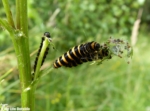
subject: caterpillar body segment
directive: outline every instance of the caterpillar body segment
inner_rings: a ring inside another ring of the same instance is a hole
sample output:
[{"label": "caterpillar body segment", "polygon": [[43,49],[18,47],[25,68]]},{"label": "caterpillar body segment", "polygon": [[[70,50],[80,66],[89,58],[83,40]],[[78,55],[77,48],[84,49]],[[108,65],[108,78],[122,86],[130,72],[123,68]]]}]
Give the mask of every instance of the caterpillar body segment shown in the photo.
[{"label": "caterpillar body segment", "polygon": [[[67,52],[65,53],[56,60],[53,65],[55,67],[53,68],[58,68],[62,66],[71,67],[79,65],[77,64],[82,64],[83,62],[92,61],[92,59],[88,59],[87,60],[88,56],[92,56],[90,54],[94,53],[95,51],[99,51],[100,47],[100,44],[96,42],[92,41],[93,42],[90,42],[76,46],[71,49]],[[82,59],[82,58],[86,58],[87,59]]]},{"label": "caterpillar body segment", "polygon": [[90,53],[86,56],[81,58],[82,61],[86,62],[90,61],[103,60],[104,58],[109,56],[109,51],[106,47],[105,49],[103,48],[102,48],[98,51],[96,51],[92,53]]},{"label": "caterpillar body segment", "polygon": [[42,60],[41,66],[42,66],[45,60],[49,50],[49,47],[47,47]]}]

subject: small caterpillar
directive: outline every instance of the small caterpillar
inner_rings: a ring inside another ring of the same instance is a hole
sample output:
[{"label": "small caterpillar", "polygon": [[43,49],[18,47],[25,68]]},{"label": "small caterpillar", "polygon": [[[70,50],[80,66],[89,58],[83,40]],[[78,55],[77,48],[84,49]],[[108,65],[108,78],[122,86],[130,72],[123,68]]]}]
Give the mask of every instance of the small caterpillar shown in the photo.
[{"label": "small caterpillar", "polygon": [[[37,64],[38,59],[43,45],[44,40],[45,40],[47,37],[49,41],[51,41],[51,37],[49,32],[45,32],[43,38],[42,36],[42,40],[37,54],[34,65],[34,72],[35,72]],[[45,53],[44,51],[44,56],[42,60],[41,67],[43,65],[44,61],[45,60],[49,50],[49,47],[47,47]],[[45,37],[46,37],[46,38],[45,39]]]}]

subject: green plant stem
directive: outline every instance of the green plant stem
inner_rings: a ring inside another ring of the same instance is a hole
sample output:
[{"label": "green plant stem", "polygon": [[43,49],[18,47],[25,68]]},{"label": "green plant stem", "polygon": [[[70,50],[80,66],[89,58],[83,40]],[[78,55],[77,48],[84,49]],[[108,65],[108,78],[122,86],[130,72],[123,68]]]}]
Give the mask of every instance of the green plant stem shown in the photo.
[{"label": "green plant stem", "polygon": [[[21,85],[21,101],[22,107],[26,107],[30,108],[31,111],[34,111],[34,108],[31,106],[35,106],[31,103],[35,103],[31,101],[33,101],[36,99],[32,97],[32,92],[29,87],[32,81],[31,76],[30,59],[29,53],[29,49],[28,32],[28,26],[27,9],[27,0],[16,0],[17,9],[16,10],[17,14],[16,16],[18,21],[17,22],[17,29],[18,29],[22,32],[18,32],[17,35],[16,42],[17,40],[17,45],[18,45],[16,53],[17,53],[18,65],[19,69],[19,73]],[[28,89],[30,90],[27,90]]]},{"label": "green plant stem", "polygon": [[[35,98],[35,94],[34,94],[36,90],[37,85],[39,81],[40,71],[40,69],[44,55],[45,52],[47,47],[49,46],[49,43],[48,38],[47,40],[45,36],[45,40],[44,40],[42,48],[40,53],[39,56],[37,63],[36,69],[34,75],[34,81],[32,82],[35,82],[31,85],[32,89],[31,87],[32,97]],[[32,106],[33,104],[32,108],[34,108],[35,102],[36,101],[32,101]]]},{"label": "green plant stem", "polygon": [[[46,36],[42,46],[39,56],[37,62],[36,68],[34,74],[34,79],[30,86],[31,90],[31,97],[34,98],[35,98],[35,93],[39,80],[41,76],[40,74],[40,70],[42,62],[45,52],[47,48],[48,46],[49,48],[49,44],[50,44],[48,39],[47,38]],[[35,109],[35,101],[34,100],[30,101],[33,103],[31,103],[32,105],[31,110],[34,111]]]},{"label": "green plant stem", "polygon": [[[31,109],[33,109],[32,106],[34,106],[30,103],[33,103],[34,99],[32,96],[33,95],[31,91],[32,90],[25,90],[28,89],[32,81],[31,76],[30,62],[29,53],[29,49],[25,49],[28,48],[24,46],[28,45],[30,44],[26,44],[28,39],[27,40],[27,36],[23,35],[25,34],[21,32],[21,31],[13,29],[6,20],[0,19],[0,23],[2,26],[3,27],[10,33],[10,36],[12,40],[14,46],[17,59],[18,63],[19,73],[21,85],[21,101],[22,107],[27,107]],[[30,110],[33,111],[35,110]]]},{"label": "green plant stem", "polygon": [[27,10],[27,0],[18,0],[19,4],[19,6],[20,12],[19,10],[20,23],[21,29],[26,36],[28,37],[28,23]]},{"label": "green plant stem", "polygon": [[20,29],[20,8],[19,1],[21,0],[16,0],[16,28],[19,29]]},{"label": "green plant stem", "polygon": [[37,62],[37,64],[34,76],[34,80],[36,80],[38,78],[40,69],[44,55],[45,52],[47,47],[49,46],[49,42],[47,38],[45,36],[45,40],[44,40],[42,48],[40,53],[39,58]]},{"label": "green plant stem", "polygon": [[10,10],[9,3],[8,5],[8,0],[2,0],[3,5],[5,10],[8,22],[14,29],[15,27],[13,19],[12,14]]},{"label": "green plant stem", "polygon": [[30,69],[31,70],[29,66],[30,64],[29,65],[30,59],[26,56],[30,56],[26,54],[28,53],[26,47],[23,46],[27,45],[25,41],[27,41],[24,39],[27,39],[26,36],[20,36],[20,37],[17,41],[18,48],[17,49],[17,56],[19,71],[20,80],[21,84],[21,97],[22,107],[26,107],[31,108],[32,106],[31,102],[33,99],[30,94],[31,93],[30,90],[26,90],[26,88],[28,88],[31,83],[31,75],[30,71],[31,73]]}]

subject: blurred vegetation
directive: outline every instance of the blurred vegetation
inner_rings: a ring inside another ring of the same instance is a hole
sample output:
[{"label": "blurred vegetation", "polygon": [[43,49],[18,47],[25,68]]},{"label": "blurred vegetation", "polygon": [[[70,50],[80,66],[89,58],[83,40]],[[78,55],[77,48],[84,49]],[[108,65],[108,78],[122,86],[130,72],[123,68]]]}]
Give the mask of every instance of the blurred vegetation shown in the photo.
[{"label": "blurred vegetation", "polygon": [[[31,53],[37,49],[40,45],[41,37],[45,31],[49,31],[51,33],[56,49],[54,50],[51,48],[46,61],[43,67],[43,73],[46,73],[47,69],[51,68],[55,59],[73,46],[89,41],[96,41],[100,43],[106,40],[111,36],[118,38],[122,38],[130,40],[132,29],[135,21],[136,21],[139,9],[143,8],[143,14],[138,37],[136,45],[134,47],[134,55],[131,64],[128,65],[124,59],[114,58],[98,66],[96,64],[90,65],[92,63],[87,63],[74,68],[67,68],[63,67],[59,69],[52,70],[51,74],[48,74],[42,77],[36,95],[36,111],[42,111],[40,110],[51,111],[120,111],[150,111],[150,94],[149,96],[150,88],[149,86],[150,82],[150,72],[149,67],[150,61],[149,56],[150,44],[149,46],[150,36],[149,30],[150,22],[150,2],[142,0],[128,0],[124,1],[114,0],[98,0],[92,1],[82,0],[54,0],[40,1],[37,0],[33,1],[28,1],[29,27],[30,47]],[[7,32],[1,28],[0,33],[0,78],[4,78],[0,81],[0,103],[7,104],[13,107],[20,107],[20,89],[16,58],[14,52],[13,46]],[[0,17],[5,18],[4,10],[1,1],[0,4]],[[10,3],[13,15],[15,15],[15,2],[10,0]],[[32,66],[35,59],[36,53],[31,58]]]}]

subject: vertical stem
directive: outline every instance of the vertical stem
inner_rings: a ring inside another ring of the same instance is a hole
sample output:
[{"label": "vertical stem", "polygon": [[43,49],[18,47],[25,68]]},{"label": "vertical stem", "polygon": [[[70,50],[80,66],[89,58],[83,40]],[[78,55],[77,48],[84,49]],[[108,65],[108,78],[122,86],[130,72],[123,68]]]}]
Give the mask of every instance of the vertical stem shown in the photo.
[{"label": "vertical stem", "polygon": [[26,36],[28,37],[28,23],[27,10],[27,0],[19,0],[19,2],[18,0],[19,4],[20,8],[19,6],[20,9],[19,14],[20,12],[19,16],[20,14],[20,23],[21,29]]},{"label": "vertical stem", "polygon": [[26,107],[30,108],[31,111],[34,111],[33,105],[34,107],[34,102],[33,102],[35,98],[34,98],[32,90],[30,89],[33,89],[29,87],[32,81],[31,76],[30,59],[29,52],[29,48],[28,31],[28,26],[27,9],[27,0],[16,0],[16,17],[17,29],[18,29],[22,32],[17,33],[18,36],[16,40],[18,45],[18,49],[17,53],[18,63],[20,77],[21,87],[21,101],[22,107]]},{"label": "vertical stem", "polygon": [[16,28],[19,29],[20,29],[20,8],[19,1],[21,0],[16,0]]},{"label": "vertical stem", "polygon": [[[50,43],[49,42],[47,38],[47,36],[46,38],[44,34],[44,39],[46,40],[42,41],[43,43],[41,44],[43,44],[41,48],[41,51],[39,52],[39,56],[38,56],[36,68],[34,74],[34,84],[32,84],[32,90],[31,88],[32,93],[32,97],[35,98],[34,92],[36,91],[36,88],[39,81],[39,78],[40,74],[39,76],[40,69],[43,59],[45,55],[45,53],[47,49],[48,48]],[[34,108],[34,104],[35,104],[33,100],[32,102],[33,107],[32,105],[33,109]]]}]

